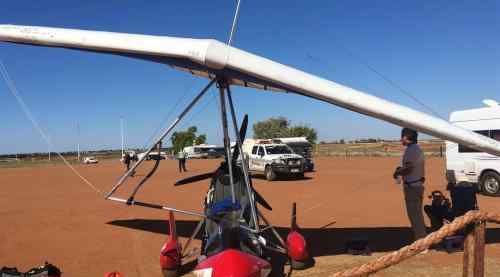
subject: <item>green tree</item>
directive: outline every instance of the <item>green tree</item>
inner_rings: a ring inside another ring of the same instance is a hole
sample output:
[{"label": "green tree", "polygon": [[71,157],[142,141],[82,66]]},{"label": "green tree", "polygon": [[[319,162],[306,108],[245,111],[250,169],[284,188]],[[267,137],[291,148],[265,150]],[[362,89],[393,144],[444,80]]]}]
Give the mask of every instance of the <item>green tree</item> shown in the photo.
[{"label": "green tree", "polygon": [[316,143],[317,138],[317,134],[316,130],[305,125],[290,126],[290,122],[287,118],[283,117],[273,117],[266,120],[258,122],[253,124],[254,138],[259,139],[263,139],[283,137],[299,137],[303,136],[307,138],[310,143]]},{"label": "green tree", "polygon": [[284,137],[288,135],[289,121],[284,117],[274,117],[263,121],[258,122],[254,124],[253,123],[254,138],[259,139],[263,139],[280,137]]},{"label": "green tree", "polygon": [[198,145],[206,143],[207,136],[204,134],[200,134],[202,135],[197,136],[194,142],[195,145]]},{"label": "green tree", "polygon": [[300,126],[294,126],[289,128],[288,132],[288,136],[291,137],[306,137],[309,142],[313,144],[315,144],[317,139],[317,134],[316,130],[307,126],[303,125],[302,126],[298,125]]},{"label": "green tree", "polygon": [[184,147],[189,146],[205,143],[206,141],[206,134],[202,134],[198,136],[196,134],[198,129],[194,126],[190,126],[186,131],[182,131],[174,132],[171,138],[172,146],[174,153],[177,153],[183,149]]}]

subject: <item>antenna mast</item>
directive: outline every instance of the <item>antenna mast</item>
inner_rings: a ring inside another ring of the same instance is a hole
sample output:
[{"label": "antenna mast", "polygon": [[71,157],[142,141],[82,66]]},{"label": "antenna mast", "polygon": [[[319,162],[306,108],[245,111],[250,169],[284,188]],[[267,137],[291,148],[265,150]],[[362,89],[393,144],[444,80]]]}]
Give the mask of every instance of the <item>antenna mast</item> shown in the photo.
[{"label": "antenna mast", "polygon": [[80,160],[80,141],[79,143],[80,137],[80,128],[78,120],[76,123],[77,133],[77,158],[79,162]]},{"label": "antenna mast", "polygon": [[123,116],[120,117],[121,134],[121,154],[123,158],[124,155],[124,123]]}]

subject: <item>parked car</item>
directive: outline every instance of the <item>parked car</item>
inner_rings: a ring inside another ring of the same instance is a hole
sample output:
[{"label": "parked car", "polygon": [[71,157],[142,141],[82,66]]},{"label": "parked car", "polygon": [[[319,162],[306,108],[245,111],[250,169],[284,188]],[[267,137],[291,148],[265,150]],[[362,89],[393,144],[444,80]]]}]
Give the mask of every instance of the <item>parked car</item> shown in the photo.
[{"label": "parked car", "polygon": [[86,164],[94,164],[98,163],[98,162],[97,158],[96,158],[92,156],[88,157],[86,157],[83,159],[83,163]]},{"label": "parked car", "polygon": [[302,156],[295,154],[291,148],[285,144],[280,144],[274,143],[270,140],[260,140],[246,139],[243,146],[245,157],[248,161],[250,172],[258,174],[264,174],[267,180],[272,181],[281,176],[293,176],[301,178],[304,176],[304,168],[305,160]]}]

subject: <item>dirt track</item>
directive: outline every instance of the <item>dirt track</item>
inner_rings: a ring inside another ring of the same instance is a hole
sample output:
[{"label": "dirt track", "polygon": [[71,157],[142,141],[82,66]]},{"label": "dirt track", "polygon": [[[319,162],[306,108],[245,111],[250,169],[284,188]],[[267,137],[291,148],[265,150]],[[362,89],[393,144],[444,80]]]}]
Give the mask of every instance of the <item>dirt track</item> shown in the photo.
[{"label": "dirt track", "polygon": [[[48,261],[60,267],[66,276],[101,276],[108,271],[119,270],[127,276],[160,276],[158,261],[159,250],[167,234],[166,213],[139,207],[131,207],[104,200],[63,165],[45,167],[0,169],[0,266],[15,266],[23,270]],[[374,257],[363,258],[341,255],[346,239],[353,237],[364,237],[369,239],[373,249],[378,252],[394,250],[410,242],[411,236],[403,204],[401,189],[391,178],[392,171],[398,162],[398,158],[321,158],[316,160],[317,171],[306,175],[306,180],[268,182],[259,178],[255,179],[256,188],[273,206],[274,212],[264,212],[273,223],[285,232],[290,223],[290,210],[293,202],[298,202],[298,223],[303,229],[312,246],[312,254],[317,256],[317,268],[296,274],[302,276],[317,276],[369,260]],[[188,161],[188,172],[182,175],[178,173],[176,161],[163,161],[158,172],[140,193],[137,199],[166,204],[179,208],[201,211],[201,203],[207,188],[207,181],[175,188],[173,182],[183,177],[213,170],[219,162],[214,160]],[[461,264],[461,254],[431,253],[383,273],[379,276],[432,276],[437,271],[421,272],[422,264],[439,268],[455,268]],[[101,190],[107,191],[122,172],[123,168],[117,161],[109,161],[98,165],[78,166],[78,170]],[[487,276],[499,272],[500,254],[500,229],[489,225],[487,253],[488,261]],[[444,190],[445,184],[443,159],[432,158],[427,161],[427,192],[436,189]],[[196,218],[177,215],[180,236],[188,236],[196,223]],[[500,199],[480,196],[479,203],[481,209],[500,212]],[[137,173],[141,176],[147,172],[147,167]],[[445,274],[454,276],[454,269]]]}]

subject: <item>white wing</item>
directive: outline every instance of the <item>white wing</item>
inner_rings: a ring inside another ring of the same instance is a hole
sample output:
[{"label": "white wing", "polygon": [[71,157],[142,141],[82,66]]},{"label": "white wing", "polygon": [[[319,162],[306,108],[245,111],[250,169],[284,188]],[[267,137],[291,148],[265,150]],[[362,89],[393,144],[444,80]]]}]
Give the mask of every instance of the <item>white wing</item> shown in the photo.
[{"label": "white wing", "polygon": [[50,46],[108,53],[153,61],[170,65],[175,68],[191,72],[193,74],[210,78],[223,77],[233,84],[269,90],[289,91],[320,100],[401,126],[409,127],[430,135],[465,145],[500,157],[500,142],[494,140],[453,125],[446,121],[412,109],[318,77],[222,43],[215,40],[182,38],[78,30],[53,28],[5,25],[0,25],[0,41]]}]

